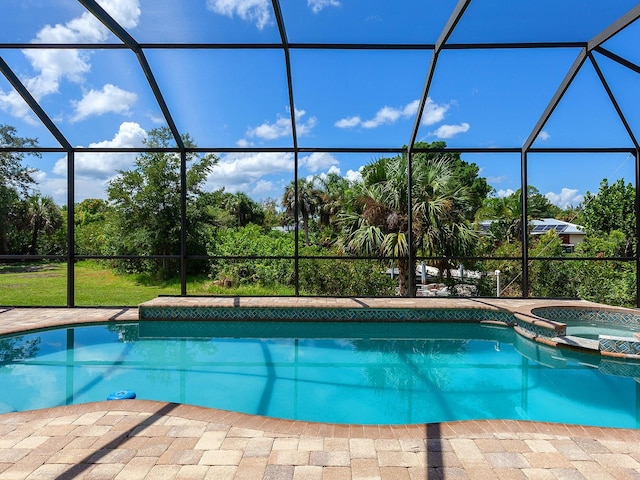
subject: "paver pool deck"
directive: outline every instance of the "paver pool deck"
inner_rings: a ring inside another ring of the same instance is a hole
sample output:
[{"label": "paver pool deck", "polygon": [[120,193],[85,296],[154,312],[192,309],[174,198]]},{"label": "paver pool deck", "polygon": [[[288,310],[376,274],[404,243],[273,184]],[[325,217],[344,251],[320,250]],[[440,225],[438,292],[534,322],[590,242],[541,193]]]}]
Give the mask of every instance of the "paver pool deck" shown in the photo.
[{"label": "paver pool deck", "polygon": [[[0,415],[0,479],[291,479],[295,480],[390,479],[640,479],[640,430],[605,428],[535,422],[490,420],[392,426],[370,425],[341,425],[281,420],[193,406],[144,400],[121,400],[68,406]],[[59,325],[111,321],[130,321],[139,319],[137,308],[0,308],[0,334]],[[519,310],[546,305],[543,300],[482,300],[490,308]],[[447,299],[433,302],[433,306],[468,307],[468,301]],[[277,301],[297,305],[322,301],[284,298]]]}]

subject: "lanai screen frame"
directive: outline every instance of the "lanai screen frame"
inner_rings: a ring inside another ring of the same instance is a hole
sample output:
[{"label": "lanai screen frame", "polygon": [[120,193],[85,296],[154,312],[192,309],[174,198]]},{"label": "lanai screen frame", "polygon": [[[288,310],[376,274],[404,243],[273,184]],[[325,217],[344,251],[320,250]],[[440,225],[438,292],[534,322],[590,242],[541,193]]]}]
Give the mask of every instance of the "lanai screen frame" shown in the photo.
[{"label": "lanai screen frame", "polygon": [[[587,42],[551,42],[447,43],[472,0],[459,0],[435,44],[357,43],[289,43],[279,0],[271,0],[281,41],[277,43],[139,43],[94,0],[77,0],[122,42],[93,44],[1,43],[0,49],[127,49],[134,53],[176,143],[177,148],[85,148],[73,146],[0,55],[0,71],[62,147],[44,148],[22,148],[0,147],[0,151],[34,153],[65,153],[67,158],[67,255],[0,255],[0,260],[59,260],[67,263],[66,307],[76,307],[74,265],[77,260],[96,259],[174,259],[180,262],[180,296],[187,296],[187,261],[195,259],[243,259],[239,257],[191,256],[187,250],[186,225],[186,163],[188,153],[242,153],[261,152],[292,153],[294,157],[295,200],[297,204],[299,155],[303,153],[372,153],[407,154],[408,204],[411,205],[412,184],[411,169],[413,154],[422,152],[483,153],[507,153],[520,155],[522,205],[521,220],[524,225],[527,217],[528,155],[534,153],[628,153],[634,157],[635,185],[636,247],[634,257],[584,257],[574,258],[536,257],[537,260],[572,261],[596,261],[611,260],[635,263],[636,293],[636,306],[640,307],[640,285],[638,281],[640,265],[640,145],[592,53],[599,53],[640,75],[640,67],[602,47],[604,42],[640,18],[640,3]],[[181,135],[144,52],[156,49],[278,49],[284,54],[290,113],[295,111],[295,88],[289,52],[298,49],[333,50],[424,50],[432,53],[414,124],[409,136],[406,148],[387,147],[377,148],[312,148],[299,146],[295,115],[290,115],[293,147],[277,148],[189,148],[183,143]],[[463,148],[421,149],[414,146],[440,54],[443,50],[506,49],[538,49],[542,48],[579,48],[579,53],[521,148]],[[141,153],[145,152],[179,153],[181,157],[181,238],[179,255],[155,256],[110,256],[76,255],[74,246],[75,160],[76,153]],[[591,63],[633,144],[634,148],[533,148],[533,143],[583,65],[587,60]],[[522,229],[522,255],[511,259],[521,262],[521,278],[522,298],[529,298],[529,241],[527,229]],[[299,280],[299,260],[343,258],[300,256],[299,251],[299,222],[295,219],[295,248],[293,257],[280,257],[294,261],[295,295],[300,297]],[[415,276],[409,275],[409,295],[415,296]],[[412,243],[412,214],[409,206],[408,244]],[[470,260],[494,259],[498,257],[454,257],[459,260]],[[359,256],[343,260],[374,258]],[[409,264],[416,260],[409,251]],[[374,257],[380,260],[390,260],[392,257]],[[437,259],[441,257],[419,257],[426,259]]]}]

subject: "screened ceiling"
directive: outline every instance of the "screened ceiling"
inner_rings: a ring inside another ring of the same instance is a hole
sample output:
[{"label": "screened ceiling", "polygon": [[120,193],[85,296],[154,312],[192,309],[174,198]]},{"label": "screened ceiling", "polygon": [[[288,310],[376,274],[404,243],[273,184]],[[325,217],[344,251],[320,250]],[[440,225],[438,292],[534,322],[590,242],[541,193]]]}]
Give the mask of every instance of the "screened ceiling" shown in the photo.
[{"label": "screened ceiling", "polygon": [[[362,158],[337,156],[337,152],[379,151],[419,142],[445,141],[448,147],[481,151],[580,148],[636,149],[640,117],[640,21],[640,7],[635,0],[505,1],[377,0],[101,0],[4,0],[0,28],[0,123],[14,125],[22,135],[38,138],[40,147],[78,149],[141,148],[147,131],[167,125],[175,135],[189,133],[199,148],[228,153],[222,166],[238,172],[263,169],[251,179],[256,184],[271,172],[292,169],[291,156],[273,155],[268,160],[236,155],[247,150],[305,152],[299,163],[312,173],[335,169],[357,171]],[[234,186],[231,171],[218,172]],[[96,162],[87,157],[87,170]]]}]

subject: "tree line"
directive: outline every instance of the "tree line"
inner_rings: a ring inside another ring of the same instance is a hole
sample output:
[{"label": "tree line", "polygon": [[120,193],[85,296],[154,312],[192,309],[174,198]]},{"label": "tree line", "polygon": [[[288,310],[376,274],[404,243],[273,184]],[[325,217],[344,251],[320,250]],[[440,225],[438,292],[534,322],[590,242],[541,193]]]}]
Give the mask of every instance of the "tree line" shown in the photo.
[{"label": "tree line", "polygon": [[[553,217],[585,226],[585,241],[568,253],[556,231],[529,238],[530,294],[534,296],[577,297],[619,305],[635,305],[635,267],[629,260],[635,256],[635,188],[621,179],[611,184],[604,178],[597,193],[587,193],[581,205],[563,210],[553,204],[533,186],[527,188],[528,218],[522,222],[522,192],[498,198],[476,164],[464,161],[458,153],[441,153],[445,143],[417,144],[411,162],[411,206],[408,197],[408,159],[406,154],[374,159],[362,169],[362,180],[352,182],[336,174],[303,178],[286,186],[281,198],[256,202],[243,192],[206,191],[203,186],[219,160],[214,154],[187,153],[186,171],[186,238],[189,274],[207,276],[214,282],[232,285],[251,282],[266,285],[291,285],[294,281],[294,256],[298,253],[299,280],[304,293],[324,295],[407,295],[420,260],[437,267],[443,283],[452,287],[456,281],[449,274],[463,263],[466,269],[481,272],[502,271],[506,288],[502,295],[520,296],[522,234],[529,232],[531,219]],[[119,171],[106,187],[107,199],[87,199],[74,205],[75,254],[85,256],[115,257],[107,263],[121,273],[143,273],[153,279],[164,280],[179,275],[182,230],[181,155],[160,151],[171,146],[174,139],[167,128],[150,130],[145,143],[149,150],[138,155],[131,169]],[[65,255],[67,211],[37,191],[36,170],[25,166],[25,148],[37,147],[37,140],[19,137],[13,126],[0,126],[1,146],[17,148],[0,152],[0,255]],[[495,295],[495,284],[489,276],[483,276],[475,282],[478,295]],[[492,220],[486,233],[477,227],[481,220]],[[391,267],[398,270],[397,279],[382,273]],[[182,139],[188,148],[196,145],[187,134]],[[293,232],[297,218],[299,230],[298,246]],[[573,261],[559,262],[555,259],[570,257]],[[603,261],[577,260],[581,258],[595,258]]]}]

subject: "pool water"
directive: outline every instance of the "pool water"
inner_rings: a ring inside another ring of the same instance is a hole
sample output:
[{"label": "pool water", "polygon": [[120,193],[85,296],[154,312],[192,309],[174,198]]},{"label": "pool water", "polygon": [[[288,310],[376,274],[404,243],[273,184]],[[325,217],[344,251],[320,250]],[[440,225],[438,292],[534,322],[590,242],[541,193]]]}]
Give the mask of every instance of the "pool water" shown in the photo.
[{"label": "pool water", "polygon": [[[184,403],[280,418],[337,423],[403,424],[475,419],[517,419],[632,428],[640,426],[640,390],[636,364],[608,360],[605,369],[599,356],[565,352],[531,342],[504,327],[473,324],[413,323],[274,323],[143,322],[133,324],[80,326],[0,338],[0,402],[5,410],[18,411],[105,400],[110,393],[132,389],[142,399]],[[634,371],[629,377],[617,372]]]},{"label": "pool water", "polygon": [[589,339],[598,340],[600,335],[605,335],[622,337],[633,338],[635,332],[623,326],[618,327],[616,326],[604,326],[595,324],[575,322],[566,322],[566,335],[576,336]]}]

